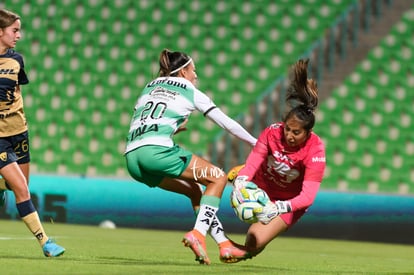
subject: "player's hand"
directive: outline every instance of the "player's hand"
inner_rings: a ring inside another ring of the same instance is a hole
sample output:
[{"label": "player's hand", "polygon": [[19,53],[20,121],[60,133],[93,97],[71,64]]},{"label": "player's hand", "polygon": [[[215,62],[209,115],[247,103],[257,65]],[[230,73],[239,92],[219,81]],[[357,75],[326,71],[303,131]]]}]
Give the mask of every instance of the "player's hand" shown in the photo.
[{"label": "player's hand", "polygon": [[262,207],[262,211],[256,212],[256,216],[259,222],[260,222],[265,225],[269,223],[276,217],[280,214],[278,208],[274,202],[268,201],[265,206]]},{"label": "player's hand", "polygon": [[270,201],[268,201],[263,207],[262,211],[258,211],[256,215],[260,223],[267,224],[276,217],[282,214],[286,213],[291,212],[291,202],[289,201],[277,201],[274,203]]},{"label": "player's hand", "polygon": [[249,194],[248,189],[253,190],[258,188],[257,185],[252,182],[248,181],[247,180],[248,177],[246,176],[238,176],[234,181],[233,186],[234,184],[234,191],[239,198],[243,198],[243,200],[251,199]]},{"label": "player's hand", "polygon": [[180,132],[185,131],[187,130],[186,125],[188,123],[188,119],[185,119],[183,122],[178,128],[175,132],[174,135],[178,134]]},{"label": "player's hand", "polygon": [[256,189],[258,188],[257,185],[252,182],[247,180],[249,178],[246,176],[238,176],[234,181],[233,186],[234,184],[234,188],[239,190],[244,188],[249,189]]},{"label": "player's hand", "polygon": [[187,130],[187,128],[185,127],[181,127],[177,129],[174,134],[175,135],[179,133]]}]

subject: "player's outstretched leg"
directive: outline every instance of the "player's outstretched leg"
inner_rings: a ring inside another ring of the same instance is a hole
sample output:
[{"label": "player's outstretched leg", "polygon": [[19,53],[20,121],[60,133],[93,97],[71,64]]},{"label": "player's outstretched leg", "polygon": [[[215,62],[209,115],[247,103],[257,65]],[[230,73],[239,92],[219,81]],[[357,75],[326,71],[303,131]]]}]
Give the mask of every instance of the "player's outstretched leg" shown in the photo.
[{"label": "player's outstretched leg", "polygon": [[53,241],[50,239],[48,239],[42,248],[43,250],[44,255],[47,257],[57,257],[61,255],[65,252],[65,249],[62,247],[58,245]]},{"label": "player's outstretched leg", "polygon": [[182,241],[185,246],[191,248],[191,249],[194,253],[196,256],[195,260],[199,262],[200,264],[204,264],[208,265],[210,264],[210,260],[208,257],[205,242],[205,236],[204,236],[196,230],[194,228],[193,230],[185,234],[185,235]]}]

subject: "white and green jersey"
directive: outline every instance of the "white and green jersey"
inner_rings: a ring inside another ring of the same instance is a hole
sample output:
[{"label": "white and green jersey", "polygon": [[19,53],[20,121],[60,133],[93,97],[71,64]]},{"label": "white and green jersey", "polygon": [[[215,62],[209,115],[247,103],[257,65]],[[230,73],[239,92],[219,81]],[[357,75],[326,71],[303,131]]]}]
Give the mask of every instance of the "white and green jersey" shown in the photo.
[{"label": "white and green jersey", "polygon": [[126,153],[141,146],[148,145],[158,145],[172,147],[174,143],[172,138],[174,134],[180,126],[190,115],[195,109],[205,114],[216,107],[210,98],[199,90],[189,81],[180,77],[159,77],[146,85],[134,108],[134,113],[131,122],[129,132],[127,138]]}]

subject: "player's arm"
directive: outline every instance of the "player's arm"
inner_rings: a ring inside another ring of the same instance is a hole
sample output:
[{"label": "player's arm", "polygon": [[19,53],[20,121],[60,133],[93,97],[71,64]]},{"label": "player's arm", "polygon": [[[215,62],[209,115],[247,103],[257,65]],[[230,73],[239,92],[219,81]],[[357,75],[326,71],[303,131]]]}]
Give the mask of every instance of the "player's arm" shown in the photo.
[{"label": "player's arm", "polygon": [[230,178],[228,178],[230,182],[232,182],[236,189],[242,188],[245,184],[247,182],[252,179],[264,161],[266,161],[268,154],[267,137],[267,133],[268,129],[265,129],[260,135],[255,146],[254,147],[247,157],[245,165],[238,170],[236,169],[232,169],[229,174]]},{"label": "player's arm", "polygon": [[290,200],[281,201],[269,202],[265,205],[262,212],[257,215],[259,221],[265,224],[269,223],[273,218],[279,215],[301,209],[307,208],[312,205],[319,189],[320,183],[321,182],[306,180],[303,183],[302,189],[299,195]]},{"label": "player's arm", "polygon": [[248,181],[249,180],[253,178],[253,177],[259,169],[262,164],[267,158],[268,152],[267,145],[263,142],[262,135],[261,136],[252,150],[249,154],[246,160],[244,167],[238,172],[238,176],[247,176]]},{"label": "player's arm", "polygon": [[256,145],[257,139],[255,138],[251,135],[237,122],[223,113],[220,109],[216,107],[205,114],[206,116],[222,128],[227,131],[234,136],[244,141],[252,146]]},{"label": "player's arm", "polygon": [[230,171],[230,175],[234,180],[228,177],[229,181],[233,183],[234,188],[234,192],[239,193],[238,195],[248,199],[248,189],[257,189],[257,185],[250,181],[254,176],[263,162],[267,159],[267,152],[268,154],[267,145],[263,142],[266,142],[266,135],[263,131],[256,144],[250,153],[246,160],[246,164],[239,168],[242,168],[238,171]]},{"label": "player's arm", "polygon": [[323,147],[320,145],[313,148],[315,148],[304,161],[305,167],[304,178],[301,191],[298,195],[290,200],[286,201],[277,201],[276,203],[280,209],[280,213],[284,213],[306,208],[310,207],[313,203],[315,199],[321,183],[322,181],[325,168],[325,152]]},{"label": "player's arm", "polygon": [[278,213],[281,214],[303,209],[310,207],[313,203],[315,199],[320,186],[321,182],[316,181],[304,180],[303,182],[302,189],[299,195],[290,200],[280,201],[275,202],[277,209]]}]

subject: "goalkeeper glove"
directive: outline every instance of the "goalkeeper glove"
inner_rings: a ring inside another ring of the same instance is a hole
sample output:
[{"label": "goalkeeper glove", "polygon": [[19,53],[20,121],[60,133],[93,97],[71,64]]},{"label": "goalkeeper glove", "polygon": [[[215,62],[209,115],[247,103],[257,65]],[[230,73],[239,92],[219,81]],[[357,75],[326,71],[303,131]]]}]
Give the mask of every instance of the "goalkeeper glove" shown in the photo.
[{"label": "goalkeeper glove", "polygon": [[246,176],[238,176],[234,181],[234,183],[233,184],[235,189],[240,189],[244,188],[251,189],[256,189],[258,188],[257,185],[250,181],[247,181],[248,177]]},{"label": "goalkeeper glove", "polygon": [[291,212],[292,207],[291,206],[291,202],[289,201],[276,201],[275,203],[278,209],[279,214],[281,214]]},{"label": "goalkeeper glove", "polygon": [[254,211],[256,212],[256,216],[259,222],[266,225],[266,224],[270,223],[273,219],[279,215],[278,209],[275,203],[269,201],[260,209],[263,211],[258,212]]},{"label": "goalkeeper glove", "polygon": [[248,181],[247,180],[248,177],[246,176],[238,176],[234,181],[234,192],[239,193],[241,196],[238,195],[238,197],[242,197],[245,199],[249,199],[250,196],[247,189],[249,189],[253,190],[258,188],[257,185],[252,182]]},{"label": "goalkeeper glove", "polygon": [[277,201],[274,203],[270,201],[268,201],[264,206],[260,212],[257,212],[256,216],[258,219],[258,221],[264,224],[267,224],[276,217],[281,214],[291,212],[291,205],[290,201]]}]

